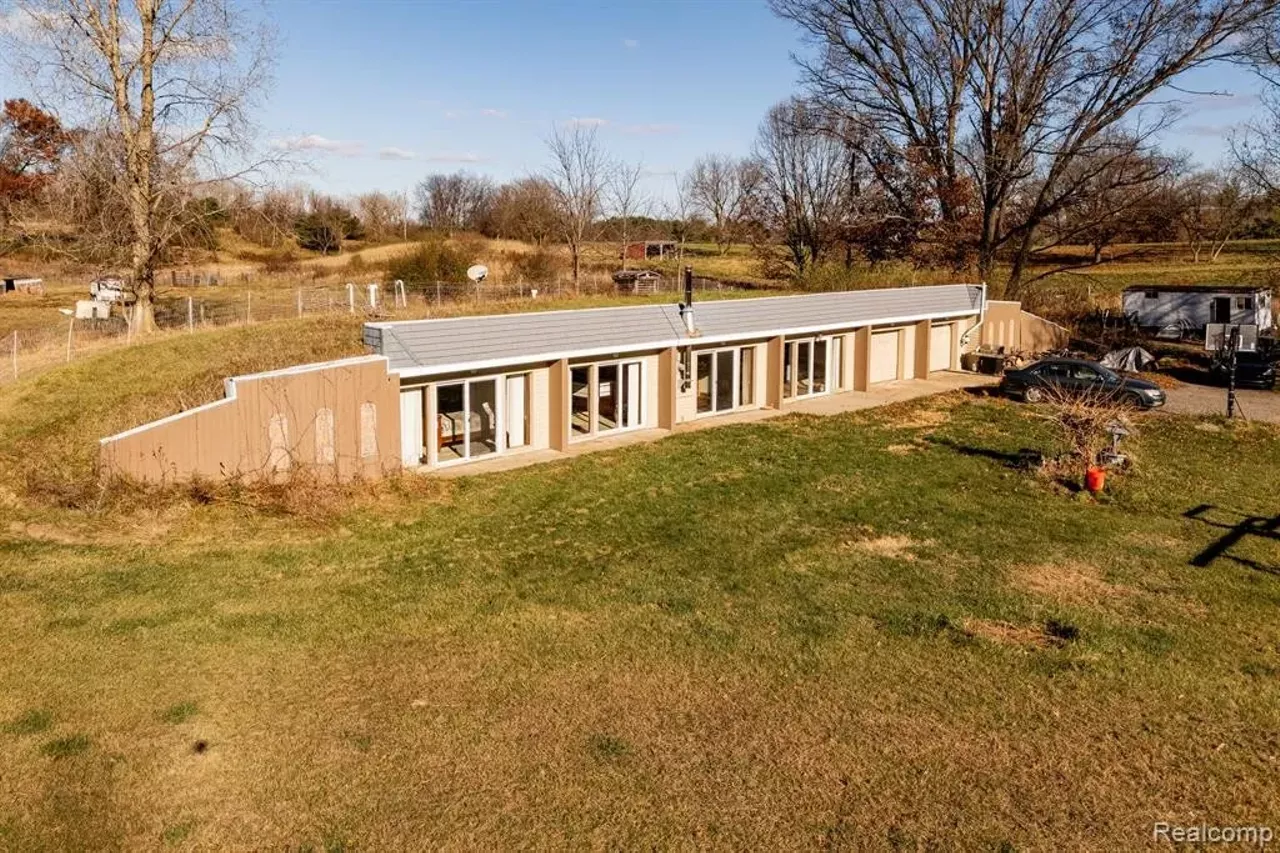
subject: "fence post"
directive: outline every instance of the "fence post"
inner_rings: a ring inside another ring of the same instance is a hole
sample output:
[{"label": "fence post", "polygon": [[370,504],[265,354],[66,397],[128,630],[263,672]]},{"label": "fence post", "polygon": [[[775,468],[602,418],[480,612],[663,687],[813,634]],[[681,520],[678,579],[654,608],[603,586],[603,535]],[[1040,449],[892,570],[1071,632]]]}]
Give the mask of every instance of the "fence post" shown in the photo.
[{"label": "fence post", "polygon": [[205,313],[205,305],[202,300],[200,311],[200,321],[202,326],[206,323]]},{"label": "fence post", "polygon": [[370,283],[367,285],[368,291],[368,297],[370,308],[376,310],[378,306],[378,285],[375,283]]},{"label": "fence post", "polygon": [[70,320],[68,332],[67,344],[66,361],[69,363],[72,357],[73,337],[75,319],[73,315]]},{"label": "fence post", "polygon": [[297,291],[296,301],[297,305],[297,314],[300,319],[303,315],[303,300],[301,287]]},{"label": "fence post", "polygon": [[349,313],[355,314],[355,292],[353,283],[348,283],[347,286],[348,293]]},{"label": "fence post", "polygon": [[405,291],[405,283],[401,280],[397,279],[394,283],[395,287],[395,291],[396,307],[407,307],[407,295]]},{"label": "fence post", "polygon": [[18,375],[18,332],[16,329],[13,333],[12,352],[12,365],[14,378],[17,379]]},{"label": "fence post", "polygon": [[194,311],[193,298],[189,296],[187,298],[187,311],[188,327],[189,331],[194,331]]},{"label": "fence post", "polygon": [[436,306],[439,307],[441,303],[441,285],[438,280],[435,284],[436,302]]}]

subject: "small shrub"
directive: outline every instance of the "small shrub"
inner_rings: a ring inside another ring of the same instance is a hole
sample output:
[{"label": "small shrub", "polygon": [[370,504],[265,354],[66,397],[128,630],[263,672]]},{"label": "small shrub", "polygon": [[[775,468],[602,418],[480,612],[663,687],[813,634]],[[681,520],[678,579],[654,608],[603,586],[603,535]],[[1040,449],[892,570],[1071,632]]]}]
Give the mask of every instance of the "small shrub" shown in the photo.
[{"label": "small shrub", "polygon": [[367,269],[368,265],[360,253],[355,253],[349,259],[346,266],[348,271],[353,274],[361,274]]},{"label": "small shrub", "polygon": [[291,274],[300,271],[300,262],[296,252],[291,246],[283,249],[272,252],[260,257],[260,270],[266,274]]},{"label": "small shrub", "polygon": [[519,282],[533,284],[544,284],[553,283],[557,278],[561,270],[561,265],[555,255],[544,248],[540,248],[531,253],[514,253],[511,262],[513,274]]},{"label": "small shrub", "polygon": [[424,285],[439,282],[466,282],[466,271],[469,265],[468,257],[441,240],[430,240],[419,245],[415,250],[392,259],[387,268],[387,277],[391,280],[402,280],[408,285]]}]

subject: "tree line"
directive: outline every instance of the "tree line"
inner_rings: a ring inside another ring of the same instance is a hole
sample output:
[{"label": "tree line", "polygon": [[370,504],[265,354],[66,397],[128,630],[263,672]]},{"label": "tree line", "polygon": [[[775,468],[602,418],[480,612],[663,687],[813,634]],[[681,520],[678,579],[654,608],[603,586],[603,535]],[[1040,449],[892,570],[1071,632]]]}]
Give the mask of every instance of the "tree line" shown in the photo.
[{"label": "tree line", "polygon": [[[767,111],[747,157],[707,154],[658,194],[644,166],[610,157],[594,127],[554,126],[546,142],[546,166],[537,173],[501,184],[467,173],[429,175],[408,193],[370,193],[346,199],[265,181],[289,154],[258,145],[252,120],[274,56],[270,33],[231,0],[14,0],[5,49],[46,103],[10,100],[0,116],[0,228],[10,248],[39,235],[53,251],[127,268],[139,298],[138,323],[149,324],[157,266],[214,244],[217,228],[228,227],[259,245],[339,251],[346,240],[406,238],[415,226],[447,233],[466,231],[568,247],[576,282],[585,245],[604,236],[621,244],[638,238],[709,239],[723,252],[743,243],[783,259],[799,278],[820,265],[902,261],[975,275],[1015,298],[1051,272],[1104,262],[1119,243],[1183,238],[1196,260],[1214,260],[1232,238],[1270,230],[1280,183],[1280,115],[1275,97],[1267,98],[1258,123],[1233,135],[1222,166],[1196,170],[1185,155],[1161,150],[1156,140],[1179,117],[1171,99],[1195,70],[1229,65],[1275,79],[1278,0],[772,0],[773,10],[801,33],[801,91]],[[1060,250],[1083,244],[1087,254]]]}]

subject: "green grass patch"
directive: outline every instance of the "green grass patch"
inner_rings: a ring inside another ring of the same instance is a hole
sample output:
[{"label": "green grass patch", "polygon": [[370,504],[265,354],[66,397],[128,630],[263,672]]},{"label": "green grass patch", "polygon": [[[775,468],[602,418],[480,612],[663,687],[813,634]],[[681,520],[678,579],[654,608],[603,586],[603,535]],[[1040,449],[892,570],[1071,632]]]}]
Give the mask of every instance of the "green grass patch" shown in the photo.
[{"label": "green grass patch", "polygon": [[33,709],[4,724],[3,729],[4,733],[19,736],[24,736],[41,733],[49,729],[53,723],[53,715],[50,711],[42,709]]},{"label": "green grass patch", "polygon": [[161,715],[163,721],[173,725],[177,725],[188,721],[196,716],[199,711],[198,703],[191,701],[183,701],[172,705],[165,709]]},{"label": "green grass patch", "polygon": [[55,759],[75,756],[87,752],[91,746],[92,740],[85,734],[76,734],[46,742],[41,748],[42,753]]}]

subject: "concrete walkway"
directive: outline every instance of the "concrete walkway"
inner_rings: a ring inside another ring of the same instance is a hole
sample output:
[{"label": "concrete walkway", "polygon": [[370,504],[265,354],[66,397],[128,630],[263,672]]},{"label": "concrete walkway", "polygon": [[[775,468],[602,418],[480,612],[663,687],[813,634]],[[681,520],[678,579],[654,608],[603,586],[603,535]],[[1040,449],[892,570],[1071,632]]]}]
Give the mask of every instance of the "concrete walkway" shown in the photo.
[{"label": "concrete walkway", "polygon": [[659,440],[669,435],[735,424],[756,422],[793,413],[830,415],[877,407],[962,389],[992,385],[999,381],[997,377],[969,373],[941,372],[922,380],[901,380],[875,385],[867,392],[845,392],[788,403],[781,409],[756,409],[699,419],[678,424],[674,430],[656,429],[636,430],[602,438],[574,443],[566,452],[547,449],[516,452],[492,458],[435,470],[421,469],[422,473],[443,477],[455,477],[504,471],[610,449]]}]

